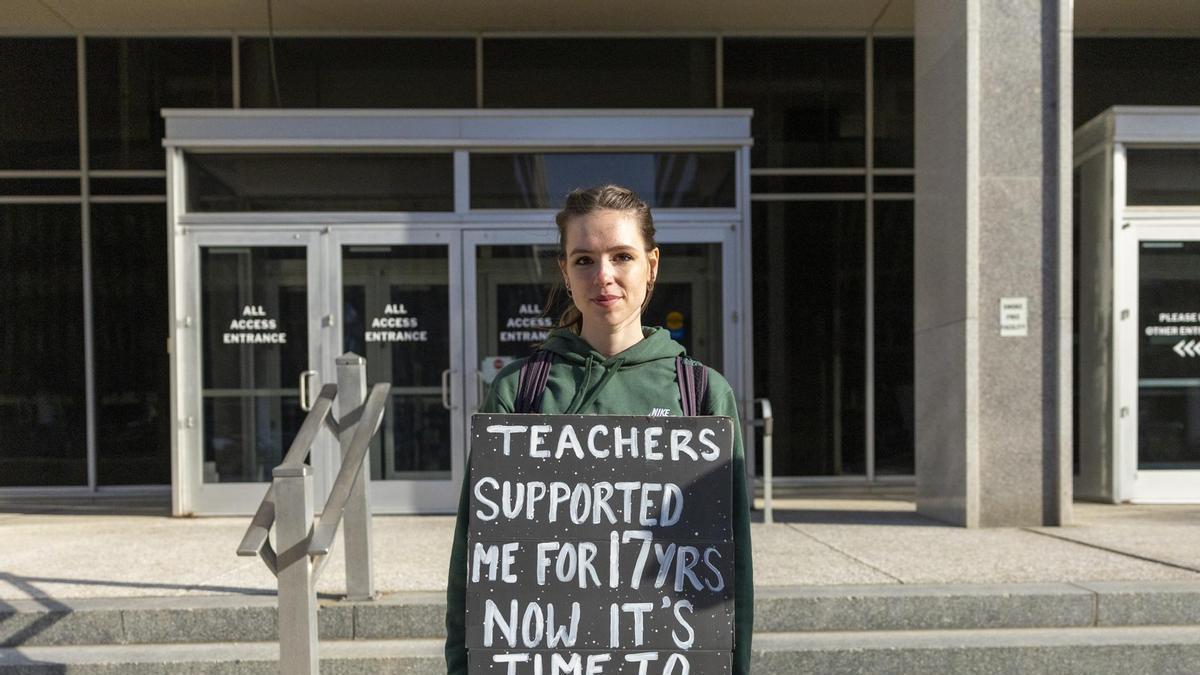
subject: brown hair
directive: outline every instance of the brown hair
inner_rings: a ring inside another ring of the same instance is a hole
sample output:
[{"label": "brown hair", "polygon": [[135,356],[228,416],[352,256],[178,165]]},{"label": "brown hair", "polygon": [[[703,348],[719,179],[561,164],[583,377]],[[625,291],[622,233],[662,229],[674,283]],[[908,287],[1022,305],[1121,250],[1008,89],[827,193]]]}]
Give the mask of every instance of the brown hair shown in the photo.
[{"label": "brown hair", "polygon": [[[559,259],[565,261],[566,251],[567,225],[574,218],[605,210],[621,211],[633,216],[643,237],[646,252],[657,248],[653,219],[649,205],[632,190],[612,183],[585,189],[577,188],[567,195],[564,206],[554,217],[559,233]],[[582,327],[582,315],[572,301],[568,300],[567,306],[559,318],[556,328],[567,328],[579,335]],[[561,282],[552,289],[546,306],[548,310],[555,306],[565,292],[565,288]],[[642,310],[650,301],[653,290],[653,280],[650,280]]]}]

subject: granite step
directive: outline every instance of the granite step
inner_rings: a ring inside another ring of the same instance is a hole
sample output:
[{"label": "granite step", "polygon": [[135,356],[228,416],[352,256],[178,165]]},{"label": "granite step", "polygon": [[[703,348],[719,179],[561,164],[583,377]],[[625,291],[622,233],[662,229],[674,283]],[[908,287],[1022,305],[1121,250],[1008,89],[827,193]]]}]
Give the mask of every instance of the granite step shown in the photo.
[{"label": "granite step", "polygon": [[[756,589],[755,627],[758,634],[784,633],[1113,627],[1163,625],[1200,626],[1200,581],[967,585],[887,585],[767,587]],[[156,598],[0,601],[0,647],[245,642],[277,641],[276,597],[262,596],[183,596]],[[319,613],[319,632],[323,640],[380,640],[441,639],[444,635],[444,594],[437,591],[388,594],[372,602],[322,601]]]},{"label": "granite step", "polygon": [[[1017,673],[1024,675],[1109,675],[1136,673],[1179,675],[1196,673],[1200,657],[1200,627],[1192,626],[1115,627],[793,633],[770,633],[756,636],[752,669],[762,673],[821,673],[825,675],[885,673],[896,675],[940,672],[961,675]],[[277,645],[267,643],[168,644],[164,645],[40,646],[0,649],[0,672],[4,675],[142,675],[169,673],[173,675],[276,674]],[[440,640],[333,640],[322,643],[322,672],[349,675],[403,672],[417,675],[444,672]]]}]

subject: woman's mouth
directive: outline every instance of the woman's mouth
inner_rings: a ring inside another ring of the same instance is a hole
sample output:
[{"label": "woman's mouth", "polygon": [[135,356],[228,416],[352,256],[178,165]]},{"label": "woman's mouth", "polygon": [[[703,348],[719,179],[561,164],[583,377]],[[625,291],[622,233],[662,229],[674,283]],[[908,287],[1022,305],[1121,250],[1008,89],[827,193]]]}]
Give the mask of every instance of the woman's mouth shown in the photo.
[{"label": "woman's mouth", "polygon": [[620,300],[620,296],[603,294],[592,298],[592,302],[602,307],[609,307],[615,304]]}]

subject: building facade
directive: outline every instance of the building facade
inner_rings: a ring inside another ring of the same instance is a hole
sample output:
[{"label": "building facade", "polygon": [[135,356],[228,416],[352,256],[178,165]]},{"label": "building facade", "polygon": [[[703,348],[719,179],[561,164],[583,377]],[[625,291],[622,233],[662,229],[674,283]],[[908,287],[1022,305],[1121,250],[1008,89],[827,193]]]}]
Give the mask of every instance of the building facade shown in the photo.
[{"label": "building facade", "polygon": [[[298,322],[286,334],[328,315],[342,348],[373,351],[398,388],[388,433],[372,460],[379,481],[449,473],[463,442],[456,432],[495,364],[520,355],[540,330],[554,268],[550,218],[560,194],[577,184],[609,179],[643,185],[666,228],[664,269],[679,270],[648,319],[670,327],[695,355],[732,373],[748,422],[757,398],[770,399],[775,417],[773,474],[784,484],[915,485],[924,512],[967,525],[1062,522],[1082,456],[1073,408],[1074,260],[1071,230],[1071,131],[1111,106],[1200,104],[1193,59],[1200,54],[1200,20],[1164,1],[1135,20],[1120,16],[1115,2],[1017,3],[1004,12],[986,2],[757,3],[741,13],[681,4],[615,14],[592,2],[501,16],[483,2],[454,10],[416,2],[406,15],[382,15],[369,3],[301,9],[277,2],[269,29],[265,10],[233,3],[190,16],[116,2],[107,11],[22,1],[0,24],[0,266],[5,307],[0,322],[0,494],[45,496],[177,490],[187,462],[202,485],[258,483],[300,421],[301,373],[324,368],[302,344],[224,344],[224,329],[188,363],[199,415],[180,414],[180,375],[171,378],[180,322]],[[746,110],[749,135],[712,146],[679,144],[670,131],[603,148],[580,132],[539,149],[493,137],[459,170],[452,147],[340,153],[301,144],[279,153],[253,144],[225,153],[190,147],[181,172],[169,172],[164,109],[234,111],[230,119],[299,111],[461,111],[485,117],[524,114],[560,121],[587,109],[649,120]],[[298,212],[305,224],[353,225],[340,257],[299,255],[279,241],[247,242],[284,233]],[[167,195],[183,195],[213,240],[195,246],[190,267],[171,257],[183,221]],[[1010,340],[997,331],[1003,299],[1025,299],[1026,335]],[[434,234],[457,213],[489,214],[440,250]],[[445,326],[442,340],[380,342],[378,331],[417,332],[427,325]],[[188,283],[200,284],[198,315],[179,314],[171,295]],[[1184,468],[1199,462],[1186,406],[1179,419]],[[301,311],[321,291],[339,311]],[[185,454],[177,438],[191,424],[200,446]]]}]

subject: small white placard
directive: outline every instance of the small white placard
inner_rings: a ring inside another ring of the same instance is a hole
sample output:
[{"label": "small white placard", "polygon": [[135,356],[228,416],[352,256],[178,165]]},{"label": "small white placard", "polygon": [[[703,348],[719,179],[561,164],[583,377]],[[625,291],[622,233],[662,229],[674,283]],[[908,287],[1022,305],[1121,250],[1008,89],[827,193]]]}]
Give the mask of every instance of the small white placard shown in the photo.
[{"label": "small white placard", "polygon": [[1028,333],[1028,297],[1001,297],[1000,302],[1000,336],[1005,337],[1026,337]]}]

